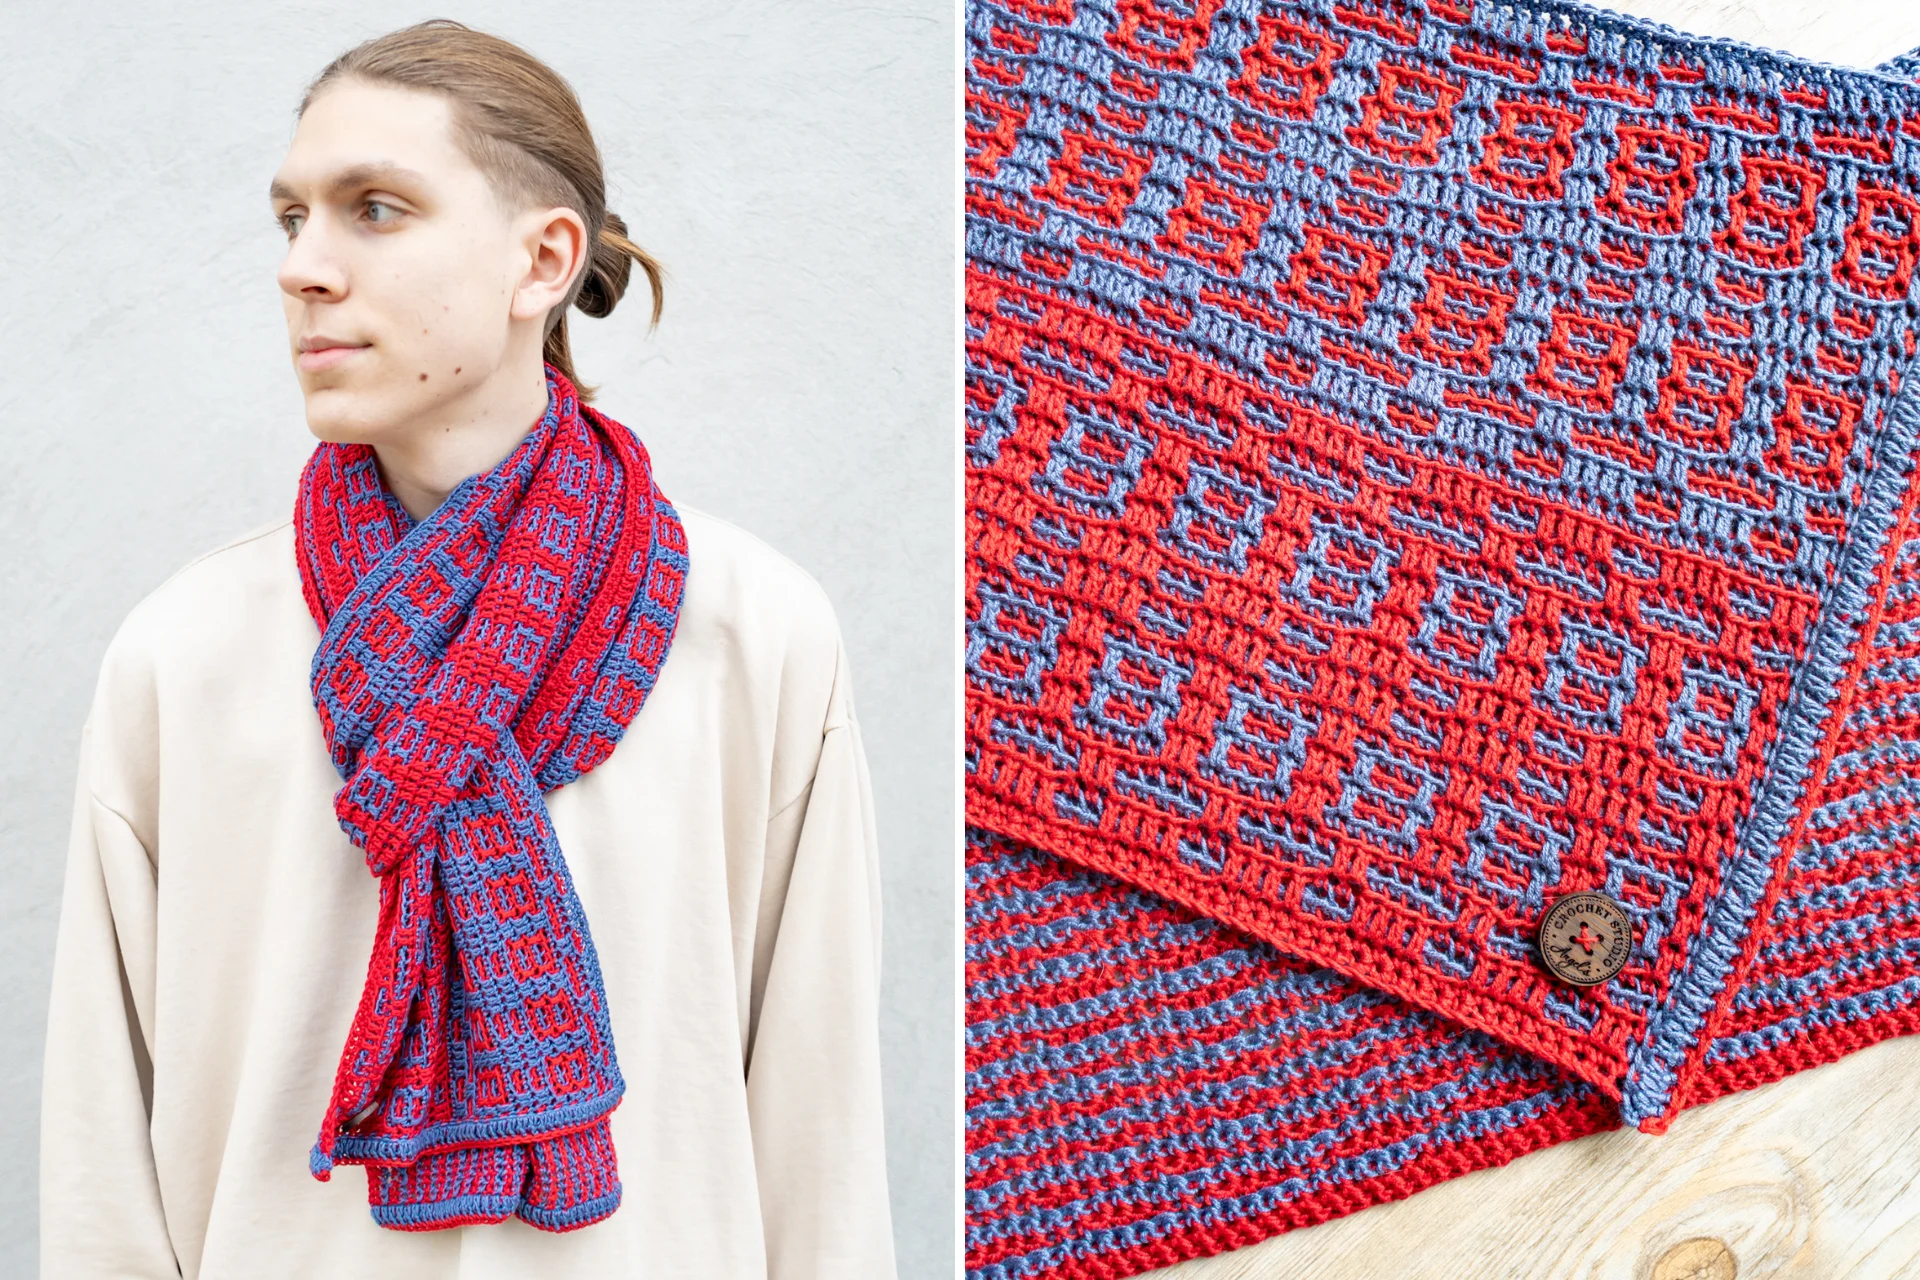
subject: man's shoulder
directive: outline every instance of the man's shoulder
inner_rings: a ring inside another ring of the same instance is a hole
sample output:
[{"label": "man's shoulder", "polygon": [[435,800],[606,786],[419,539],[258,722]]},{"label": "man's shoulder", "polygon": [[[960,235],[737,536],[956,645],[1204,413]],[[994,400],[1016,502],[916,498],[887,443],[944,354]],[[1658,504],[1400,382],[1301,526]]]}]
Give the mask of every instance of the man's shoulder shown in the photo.
[{"label": "man's shoulder", "polygon": [[182,565],[152,593],[156,595],[167,591],[191,593],[196,590],[220,589],[237,581],[254,582],[264,573],[294,568],[292,516],[282,515],[234,534],[194,556]]},{"label": "man's shoulder", "polygon": [[810,572],[761,537],[717,514],[675,503],[687,536],[689,564],[685,609],[713,620],[748,627],[763,627],[778,623],[784,633],[827,645],[838,643],[839,627],[835,610],[824,588]]},{"label": "man's shoulder", "polygon": [[299,597],[298,571],[292,552],[292,516],[280,516],[231,535],[188,559],[131,606],[109,645],[110,656],[129,657],[136,651],[149,658],[168,651],[208,653],[211,638],[242,636],[272,612],[286,609],[289,597]]},{"label": "man's shoulder", "polygon": [[851,696],[841,624],[826,591],[812,574],[761,537],[712,513],[678,507],[687,533],[689,563],[687,585],[674,646],[699,652],[685,669],[703,679],[734,681],[777,706],[783,737],[782,756],[798,759],[817,750],[821,725],[851,714]]},{"label": "man's shoulder", "polygon": [[146,812],[153,793],[163,709],[170,706],[220,718],[239,707],[258,714],[287,679],[304,677],[312,635],[291,550],[290,516],[247,528],[192,556],[143,596],[125,614],[102,652],[84,734],[91,787],[123,816]]}]

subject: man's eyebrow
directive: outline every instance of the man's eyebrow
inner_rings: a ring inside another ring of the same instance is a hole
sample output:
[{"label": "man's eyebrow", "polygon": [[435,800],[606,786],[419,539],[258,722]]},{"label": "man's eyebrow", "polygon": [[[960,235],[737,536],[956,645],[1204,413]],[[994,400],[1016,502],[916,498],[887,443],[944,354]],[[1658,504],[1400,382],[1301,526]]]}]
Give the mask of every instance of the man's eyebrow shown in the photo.
[{"label": "man's eyebrow", "polygon": [[[334,195],[346,189],[367,185],[379,180],[396,180],[417,185],[425,185],[427,181],[423,174],[391,162],[370,162],[350,166],[340,171],[325,187],[325,195]],[[269,200],[297,198],[291,186],[277,177],[270,186]]]}]

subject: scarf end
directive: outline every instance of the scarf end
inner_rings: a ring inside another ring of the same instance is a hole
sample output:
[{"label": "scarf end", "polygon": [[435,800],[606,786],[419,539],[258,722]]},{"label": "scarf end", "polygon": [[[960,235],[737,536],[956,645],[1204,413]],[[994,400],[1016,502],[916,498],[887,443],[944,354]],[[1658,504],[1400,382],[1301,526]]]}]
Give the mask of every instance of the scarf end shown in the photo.
[{"label": "scarf end", "polygon": [[556,1232],[575,1230],[610,1216],[621,1204],[622,1190],[608,1118],[603,1117],[587,1127],[531,1143],[447,1149],[428,1153],[410,1165],[368,1165],[369,1208],[377,1224],[396,1230],[422,1231],[498,1222],[513,1215],[539,1229]]}]

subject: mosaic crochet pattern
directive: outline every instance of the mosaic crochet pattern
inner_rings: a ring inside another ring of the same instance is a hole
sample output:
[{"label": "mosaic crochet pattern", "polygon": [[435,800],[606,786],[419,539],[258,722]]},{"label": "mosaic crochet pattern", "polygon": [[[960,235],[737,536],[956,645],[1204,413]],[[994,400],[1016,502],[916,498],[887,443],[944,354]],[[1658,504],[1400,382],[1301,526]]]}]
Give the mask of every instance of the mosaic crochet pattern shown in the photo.
[{"label": "mosaic crochet pattern", "polygon": [[430,1229],[517,1216],[548,1230],[581,1227],[617,1209],[621,1191],[607,1117],[623,1091],[595,949],[542,796],[603,762],[643,704],[672,645],[689,561],[680,518],[654,482],[645,446],[626,428],[582,404],[567,377],[547,364],[548,408],[530,433],[496,467],[463,481],[430,516],[416,524],[382,482],[371,446],[320,444],[302,474],[295,524],[303,593],[322,636],[311,669],[315,708],[343,785],[334,800],[339,821],[380,881],[380,917],[368,974],[310,1166],[323,1181],[335,1163],[368,1164],[372,1214],[384,1227]]},{"label": "mosaic crochet pattern", "polygon": [[[1679,1109],[1919,1026],[1910,803],[1920,738],[1911,482],[1920,404],[1903,389],[1914,346],[1920,229],[1920,91],[1892,74],[1838,71],[1567,5],[976,0],[967,6],[968,821],[1259,938],[1280,953],[1483,1034],[1609,1099],[1619,1120],[1659,1134]],[[1533,929],[1553,898],[1589,888],[1621,901],[1635,926],[1627,968],[1596,989],[1557,983],[1533,955]]]},{"label": "mosaic crochet pattern", "polygon": [[988,1280],[1110,1274],[1116,1252],[1140,1269],[1231,1248],[1544,1146],[1615,1125],[1612,1103],[1595,1088],[1498,1042],[1326,969],[1308,965],[1180,907],[977,828],[967,829],[967,1245],[970,1274]]}]

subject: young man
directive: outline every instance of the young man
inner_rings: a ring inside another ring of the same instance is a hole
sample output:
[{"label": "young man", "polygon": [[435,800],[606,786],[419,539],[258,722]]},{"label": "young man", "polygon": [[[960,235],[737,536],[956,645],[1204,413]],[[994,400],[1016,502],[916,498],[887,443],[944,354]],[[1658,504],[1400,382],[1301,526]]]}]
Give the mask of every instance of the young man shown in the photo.
[{"label": "young man", "polygon": [[815,580],[748,532],[661,495],[638,440],[584,404],[565,341],[564,308],[610,311],[637,260],[659,293],[658,272],[607,210],[597,152],[564,81],[511,44],[436,21],[361,45],[315,81],[271,197],[290,242],[280,273],[291,355],[317,438],[293,512],[198,556],[135,606],[109,644],[83,734],[49,1021],[42,1126],[42,1264],[45,1277],[891,1277],[877,1043],[878,867],[870,784],[836,615]]}]

